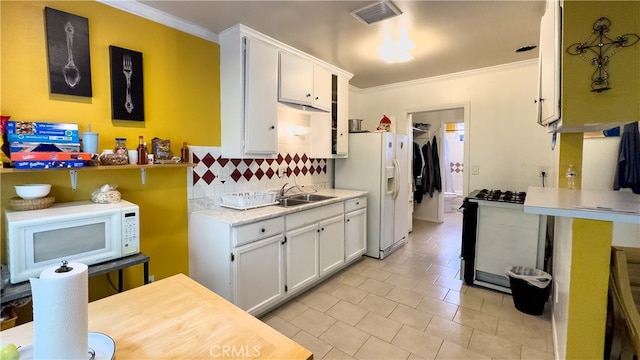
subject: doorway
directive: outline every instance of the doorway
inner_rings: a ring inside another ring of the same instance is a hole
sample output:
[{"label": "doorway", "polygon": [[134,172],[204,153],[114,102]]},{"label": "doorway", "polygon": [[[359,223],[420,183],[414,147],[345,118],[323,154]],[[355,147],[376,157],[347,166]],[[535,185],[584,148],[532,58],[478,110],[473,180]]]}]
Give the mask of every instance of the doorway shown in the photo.
[{"label": "doorway", "polygon": [[[464,168],[464,164],[468,163],[469,155],[468,137],[469,121],[469,103],[463,103],[439,107],[407,111],[407,118],[408,132],[414,145],[414,153],[418,156],[428,144],[433,145],[435,139],[442,191],[434,191],[432,196],[428,190],[421,195],[414,192],[412,218],[422,220],[441,223],[445,221],[445,214],[457,211],[468,191],[468,175]],[[414,190],[421,191],[420,185],[422,181],[416,177],[417,170],[412,167],[413,171],[412,176],[416,185]],[[425,163],[420,158],[419,162]],[[420,148],[420,152],[415,151]]]}]

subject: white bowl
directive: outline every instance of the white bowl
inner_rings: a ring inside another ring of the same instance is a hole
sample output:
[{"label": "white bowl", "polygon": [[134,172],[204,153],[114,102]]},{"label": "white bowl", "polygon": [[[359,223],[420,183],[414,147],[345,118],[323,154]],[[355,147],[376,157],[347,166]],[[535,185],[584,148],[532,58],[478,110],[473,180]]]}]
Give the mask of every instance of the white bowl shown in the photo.
[{"label": "white bowl", "polygon": [[19,185],[15,186],[16,194],[23,199],[29,200],[32,199],[36,199],[46,197],[49,193],[51,188],[51,184],[27,184],[23,185]]}]

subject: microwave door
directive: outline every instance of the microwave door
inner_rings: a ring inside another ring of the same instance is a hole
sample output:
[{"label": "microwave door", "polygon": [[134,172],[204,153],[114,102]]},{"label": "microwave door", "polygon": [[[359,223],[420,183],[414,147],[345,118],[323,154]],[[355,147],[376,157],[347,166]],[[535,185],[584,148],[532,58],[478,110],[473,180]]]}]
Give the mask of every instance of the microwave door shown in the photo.
[{"label": "microwave door", "polygon": [[[66,221],[62,221],[57,224],[49,223],[26,227],[22,235],[24,240],[19,242],[24,246],[26,256],[25,261],[26,268],[39,268],[43,266],[56,265],[62,260],[73,261],[79,259],[84,263],[88,265],[99,263],[110,259],[118,255],[120,249],[114,247],[109,239],[120,236],[116,233],[119,227],[111,217],[97,216],[99,217],[89,217]],[[40,274],[30,275],[35,276]]]}]

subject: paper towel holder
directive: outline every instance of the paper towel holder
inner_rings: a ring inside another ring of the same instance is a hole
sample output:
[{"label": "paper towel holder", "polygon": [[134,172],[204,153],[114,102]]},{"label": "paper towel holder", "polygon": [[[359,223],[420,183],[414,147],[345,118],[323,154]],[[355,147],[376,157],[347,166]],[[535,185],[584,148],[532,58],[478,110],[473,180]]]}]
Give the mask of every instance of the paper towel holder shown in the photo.
[{"label": "paper towel holder", "polygon": [[73,270],[73,268],[68,266],[68,261],[64,260],[63,259],[60,263],[60,267],[55,270],[56,273],[63,273],[68,272]]}]

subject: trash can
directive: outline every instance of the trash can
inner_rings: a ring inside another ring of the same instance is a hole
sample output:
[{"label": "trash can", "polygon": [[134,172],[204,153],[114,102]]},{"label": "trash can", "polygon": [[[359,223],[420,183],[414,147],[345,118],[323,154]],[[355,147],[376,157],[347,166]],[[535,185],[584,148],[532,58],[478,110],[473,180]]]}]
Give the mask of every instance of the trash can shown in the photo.
[{"label": "trash can", "polygon": [[552,279],[551,275],[541,270],[532,268],[517,266],[507,269],[506,274],[509,278],[513,301],[516,309],[527,314],[534,315],[540,315],[543,313],[545,304],[549,296],[550,284]]}]

